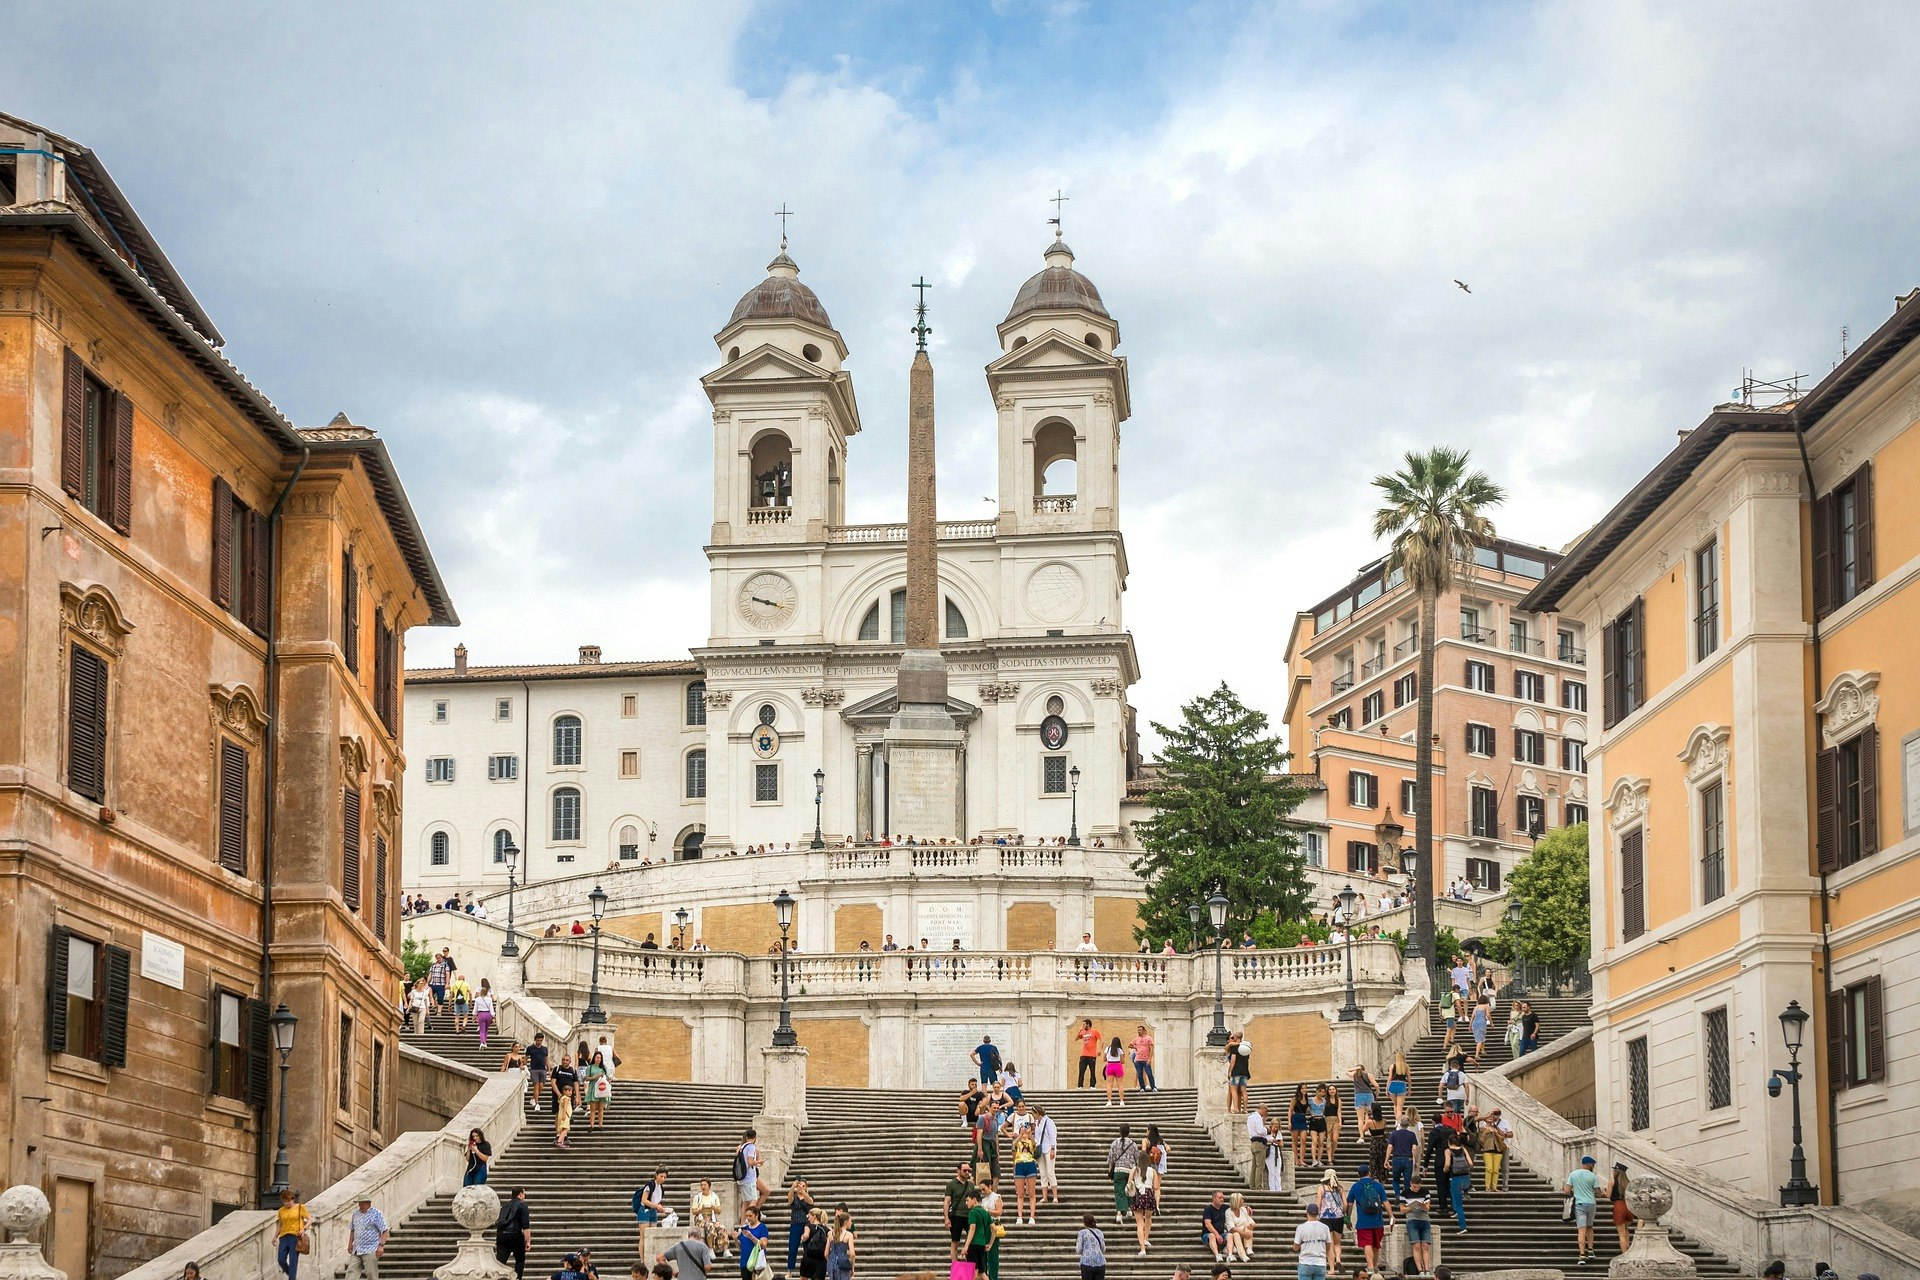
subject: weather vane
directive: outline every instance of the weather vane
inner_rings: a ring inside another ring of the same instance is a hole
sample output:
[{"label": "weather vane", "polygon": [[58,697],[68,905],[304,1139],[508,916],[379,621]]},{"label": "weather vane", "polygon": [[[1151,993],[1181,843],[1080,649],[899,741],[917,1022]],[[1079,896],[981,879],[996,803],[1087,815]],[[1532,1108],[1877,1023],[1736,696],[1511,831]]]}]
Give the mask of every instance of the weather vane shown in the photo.
[{"label": "weather vane", "polygon": [[1055,232],[1057,238],[1063,238],[1063,227],[1062,222],[1063,204],[1071,198],[1064,195],[1063,189],[1056,189],[1056,195],[1049,202],[1054,203],[1056,207],[1056,214],[1048,220]]},{"label": "weather vane", "polygon": [[925,290],[933,286],[924,280],[924,274],[920,279],[910,286],[919,291],[919,299],[916,309],[917,323],[910,331],[917,336],[917,350],[926,351],[926,338],[932,331],[926,323],[926,315]]},{"label": "weather vane", "polygon": [[785,252],[788,246],[787,227],[787,220],[794,212],[787,208],[783,200],[782,208],[776,211],[776,216],[781,220],[781,240],[780,244],[781,252]]}]

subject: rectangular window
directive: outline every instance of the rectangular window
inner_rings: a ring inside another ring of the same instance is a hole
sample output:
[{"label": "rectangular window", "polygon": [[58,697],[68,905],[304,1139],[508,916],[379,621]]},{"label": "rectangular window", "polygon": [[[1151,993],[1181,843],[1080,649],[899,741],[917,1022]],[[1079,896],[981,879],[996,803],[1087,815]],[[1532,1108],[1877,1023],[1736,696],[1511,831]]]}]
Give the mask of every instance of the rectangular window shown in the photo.
[{"label": "rectangular window", "polygon": [[1469,660],[1465,665],[1465,685],[1470,690],[1491,693],[1495,691],[1495,674],[1493,666],[1489,663]]},{"label": "rectangular window", "polygon": [[1875,976],[1830,994],[1828,1000],[1828,1033],[1829,1067],[1833,1087],[1841,1089],[1883,1081],[1886,1077],[1883,980]]},{"label": "rectangular window", "polygon": [[1473,786],[1470,790],[1470,834],[1477,838],[1492,839],[1498,837],[1499,829],[1497,812],[1498,796],[1493,789]]},{"label": "rectangular window", "polygon": [[1702,879],[1702,901],[1708,903],[1721,899],[1727,892],[1724,798],[1724,783],[1716,781],[1699,791],[1701,839]]},{"label": "rectangular window", "polygon": [[638,778],[640,773],[640,753],[636,750],[623,750],[620,754],[620,777],[629,779]]},{"label": "rectangular window", "polygon": [[434,724],[444,724],[448,722],[449,712],[449,704],[447,700],[435,700],[432,705],[433,709],[432,719]]},{"label": "rectangular window", "polygon": [[1545,812],[1543,797],[1522,794],[1516,797],[1516,810],[1517,832],[1535,839],[1545,833]]},{"label": "rectangular window", "polygon": [[1588,821],[1588,810],[1584,804],[1569,802],[1564,807],[1564,821],[1567,826],[1577,825]]},{"label": "rectangular window", "polygon": [[698,799],[705,798],[707,791],[706,766],[706,754],[704,750],[693,750],[686,755],[684,768],[685,780],[684,792],[687,799]]},{"label": "rectangular window", "polygon": [[1525,671],[1515,671],[1514,676],[1514,690],[1516,698],[1536,703],[1545,703],[1545,690],[1544,678],[1540,673]]},{"label": "rectangular window", "polygon": [[1708,1110],[1726,1109],[1732,1105],[1731,1058],[1729,1011],[1725,1006],[1707,1012],[1704,1017],[1704,1029],[1705,1061]]},{"label": "rectangular window", "polygon": [[92,374],[74,351],[65,351],[62,421],[61,483],[65,491],[122,535],[130,532],[132,447],[132,405],[128,398],[113,391]]},{"label": "rectangular window", "polygon": [[488,766],[488,777],[490,781],[516,781],[519,773],[519,763],[517,755],[509,754],[497,754],[489,757]]},{"label": "rectangular window", "polygon": [[1479,609],[1471,607],[1462,607],[1460,611],[1460,633],[1463,639],[1475,643],[1486,643],[1491,637],[1491,632],[1482,630],[1480,623],[1481,615]]},{"label": "rectangular window", "polygon": [[1719,609],[1719,572],[1717,539],[1696,550],[1694,554],[1694,655],[1696,660],[1703,660],[1717,651],[1720,632]]},{"label": "rectangular window", "polygon": [[1645,933],[1644,856],[1643,831],[1635,830],[1622,837],[1620,843],[1620,879],[1622,904],[1621,929],[1623,941],[1631,941]]},{"label": "rectangular window", "polygon": [[1603,681],[1605,701],[1604,716],[1606,726],[1611,727],[1629,716],[1643,705],[1646,698],[1644,600],[1637,600],[1605,628],[1603,643]]},{"label": "rectangular window", "polygon": [[633,694],[622,695],[621,714],[623,718],[637,718],[637,695]]},{"label": "rectangular window", "polygon": [[1470,857],[1465,860],[1466,876],[1469,882],[1477,888],[1495,893],[1500,889],[1501,879],[1501,866],[1498,860]]},{"label": "rectangular window", "polygon": [[1469,722],[1466,727],[1466,749],[1469,754],[1491,757],[1495,752],[1495,730],[1489,725]]},{"label": "rectangular window", "polygon": [[779,773],[777,764],[767,763],[755,764],[755,803],[773,803],[779,801]]},{"label": "rectangular window", "polygon": [[1561,768],[1569,772],[1585,772],[1584,754],[1584,742],[1578,739],[1562,737],[1561,742]]},{"label": "rectangular window", "polygon": [[58,929],[55,933],[55,949],[61,965],[60,989],[55,997],[62,1012],[62,1034],[50,1044],[50,1050],[95,1060],[101,1057],[105,1005],[102,981],[104,968],[101,943]]},{"label": "rectangular window", "polygon": [[571,843],[581,840],[581,792],[575,787],[559,787],[553,793],[551,799],[551,824],[552,840],[557,843]]},{"label": "rectangular window", "polygon": [[1563,680],[1561,684],[1561,704],[1564,709],[1584,711],[1587,707],[1585,683]]},{"label": "rectangular window", "polygon": [[107,764],[107,743],[109,670],[106,661],[93,651],[78,643],[72,643],[70,649],[67,755],[67,783],[71,790],[96,804],[105,804],[105,772]]},{"label": "rectangular window", "polygon": [[214,1090],[218,1095],[235,1099],[247,1097],[247,1047],[244,1032],[246,1001],[243,996],[220,990],[216,995],[216,1033],[214,1041]]},{"label": "rectangular window", "polygon": [[350,1015],[343,1013],[339,1017],[337,1107],[341,1112],[350,1112],[352,1103],[353,1065],[353,1021]]},{"label": "rectangular window", "polygon": [[1416,804],[1418,791],[1416,779],[1405,779],[1400,783],[1400,802],[1402,813],[1409,816],[1417,814]]},{"label": "rectangular window", "polygon": [[1544,734],[1535,730],[1516,729],[1513,734],[1514,746],[1514,759],[1518,762],[1538,765],[1543,764],[1545,759]]},{"label": "rectangular window", "polygon": [[1377,873],[1378,863],[1378,853],[1376,845],[1370,842],[1358,841],[1349,841],[1347,870],[1351,873],[1371,875]]},{"label": "rectangular window", "polygon": [[1813,512],[1813,583],[1816,617],[1822,617],[1844,605],[1875,582],[1873,512],[1874,508],[1872,464],[1867,462],[1827,495],[1815,500]]},{"label": "rectangular window", "polygon": [[1329,718],[1329,726],[1332,728],[1346,730],[1351,729],[1352,721],[1352,708],[1343,708],[1333,713]]},{"label": "rectangular window", "polygon": [[371,1084],[372,1095],[370,1121],[371,1127],[377,1132],[382,1131],[383,1108],[385,1097],[384,1079],[385,1069],[385,1043],[377,1039],[372,1043],[372,1061]]},{"label": "rectangular window", "polygon": [[1529,624],[1524,618],[1510,618],[1509,628],[1510,632],[1509,648],[1513,653],[1530,653],[1531,638]]},{"label": "rectangular window", "polygon": [[891,642],[897,644],[904,643],[906,634],[906,614],[907,594],[904,589],[894,591],[890,598],[890,632]]},{"label": "rectangular window", "polygon": [[227,870],[244,876],[248,869],[248,783],[249,759],[246,750],[238,744],[223,738],[220,744],[218,790],[218,862]]},{"label": "rectangular window", "polygon": [[1068,762],[1065,756],[1043,756],[1043,794],[1054,795],[1068,793]]},{"label": "rectangular window", "polygon": [[1647,1037],[1641,1036],[1627,1041],[1627,1078],[1630,1128],[1635,1132],[1651,1129],[1649,1043]]},{"label": "rectangular window", "polygon": [[450,757],[429,757],[426,762],[426,781],[430,783],[451,783],[454,779],[454,760]]},{"label": "rectangular window", "polygon": [[1817,842],[1821,869],[1828,873],[1852,864],[1878,851],[1878,727],[1870,726],[1850,740],[1820,752],[1816,760]]},{"label": "rectangular window", "polygon": [[689,727],[707,725],[706,687],[703,681],[696,681],[687,685],[685,703],[685,722]]},{"label": "rectangular window", "polygon": [[1398,708],[1411,704],[1417,700],[1418,679],[1417,674],[1409,673],[1397,679],[1394,685],[1394,706]]},{"label": "rectangular window", "polygon": [[1377,778],[1371,774],[1359,771],[1350,771],[1348,775],[1348,801],[1351,806],[1361,808],[1372,808],[1377,806],[1378,802]]},{"label": "rectangular window", "polygon": [[214,602],[261,635],[265,633],[270,596],[270,528],[264,516],[255,512],[236,496],[224,478],[216,477],[212,488],[211,517],[212,542],[210,595]]},{"label": "rectangular window", "polygon": [[1578,643],[1578,635],[1575,630],[1563,627],[1557,630],[1557,657],[1562,662],[1578,664],[1585,662],[1585,653]]},{"label": "rectangular window", "polygon": [[507,722],[512,721],[513,701],[509,698],[501,698],[496,700],[496,721]]},{"label": "rectangular window", "polygon": [[1304,834],[1303,841],[1307,866],[1323,867],[1325,863],[1325,849],[1324,836],[1319,831],[1309,831]]},{"label": "rectangular window", "polygon": [[[341,629],[341,649],[344,662],[350,672],[359,673],[359,643],[360,625],[358,595],[358,578],[353,551],[349,547],[342,554]],[[217,579],[219,537],[216,504],[216,575]]]},{"label": "rectangular window", "polygon": [[1361,718],[1363,724],[1377,720],[1383,716],[1385,708],[1383,692],[1377,690],[1365,695],[1363,699]]}]

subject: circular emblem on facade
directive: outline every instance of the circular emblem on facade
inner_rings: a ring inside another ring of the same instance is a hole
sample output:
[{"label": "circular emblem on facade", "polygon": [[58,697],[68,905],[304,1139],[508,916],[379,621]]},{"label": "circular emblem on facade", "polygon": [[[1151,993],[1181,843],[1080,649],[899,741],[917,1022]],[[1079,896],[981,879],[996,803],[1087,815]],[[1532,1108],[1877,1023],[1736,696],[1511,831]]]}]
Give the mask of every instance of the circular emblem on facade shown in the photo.
[{"label": "circular emblem on facade", "polygon": [[778,732],[771,725],[757,725],[752,732],[750,740],[753,752],[759,759],[771,759],[778,754],[781,741]]},{"label": "circular emblem on facade", "polygon": [[1061,715],[1048,715],[1042,721],[1040,727],[1040,735],[1043,746],[1050,751],[1060,750],[1066,743],[1069,736],[1069,727]]},{"label": "circular emblem on facade", "polygon": [[775,631],[785,628],[794,617],[797,591],[793,583],[783,575],[772,572],[760,572],[751,576],[742,587],[737,604],[739,616],[750,626],[761,631]]},{"label": "circular emblem on facade", "polygon": [[1085,603],[1085,589],[1080,573],[1070,564],[1057,561],[1040,566],[1028,579],[1026,595],[1028,607],[1037,619],[1047,622],[1063,622],[1077,615]]}]

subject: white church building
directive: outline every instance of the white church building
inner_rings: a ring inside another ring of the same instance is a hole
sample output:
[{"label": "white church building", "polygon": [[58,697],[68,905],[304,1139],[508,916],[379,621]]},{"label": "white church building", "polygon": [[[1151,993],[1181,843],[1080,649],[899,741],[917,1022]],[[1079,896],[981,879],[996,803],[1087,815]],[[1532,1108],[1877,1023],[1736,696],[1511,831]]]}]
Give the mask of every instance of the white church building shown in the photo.
[{"label": "white church building", "polygon": [[[437,901],[451,892],[505,887],[509,847],[524,850],[520,874],[529,882],[626,865],[811,845],[817,827],[828,846],[913,833],[893,823],[885,736],[905,634],[906,524],[847,525],[843,512],[861,420],[844,340],[784,249],[716,335],[720,365],[701,380],[714,409],[709,636],[688,657],[664,661],[603,661],[598,646],[582,645],[576,662],[511,667],[470,664],[461,649],[453,666],[407,672],[408,777],[402,884]],[[1127,571],[1119,502],[1119,428],[1131,410],[1117,323],[1065,244],[1055,240],[997,328],[1002,354],[984,370],[998,418],[998,516],[938,525],[942,650],[949,675],[949,712],[963,733],[962,838],[1010,836],[1124,843],[1122,807],[1138,755],[1127,691],[1139,672],[1121,607]]]}]

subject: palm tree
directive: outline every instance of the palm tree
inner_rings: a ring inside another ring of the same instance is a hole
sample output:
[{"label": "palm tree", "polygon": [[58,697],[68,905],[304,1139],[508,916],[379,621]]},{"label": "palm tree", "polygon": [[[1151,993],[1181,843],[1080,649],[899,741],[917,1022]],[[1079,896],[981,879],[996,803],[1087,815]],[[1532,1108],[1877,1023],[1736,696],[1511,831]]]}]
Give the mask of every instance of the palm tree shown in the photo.
[{"label": "palm tree", "polygon": [[1392,539],[1388,570],[1401,570],[1419,596],[1417,720],[1415,739],[1416,798],[1414,911],[1410,954],[1432,960],[1434,936],[1434,874],[1432,806],[1433,706],[1437,600],[1458,582],[1473,577],[1475,548],[1494,538],[1494,528],[1485,510],[1504,501],[1504,490],[1480,471],[1468,469],[1469,452],[1442,446],[1423,453],[1408,452],[1403,470],[1377,477],[1371,482],[1382,492],[1383,504],[1374,515],[1374,537]]}]

